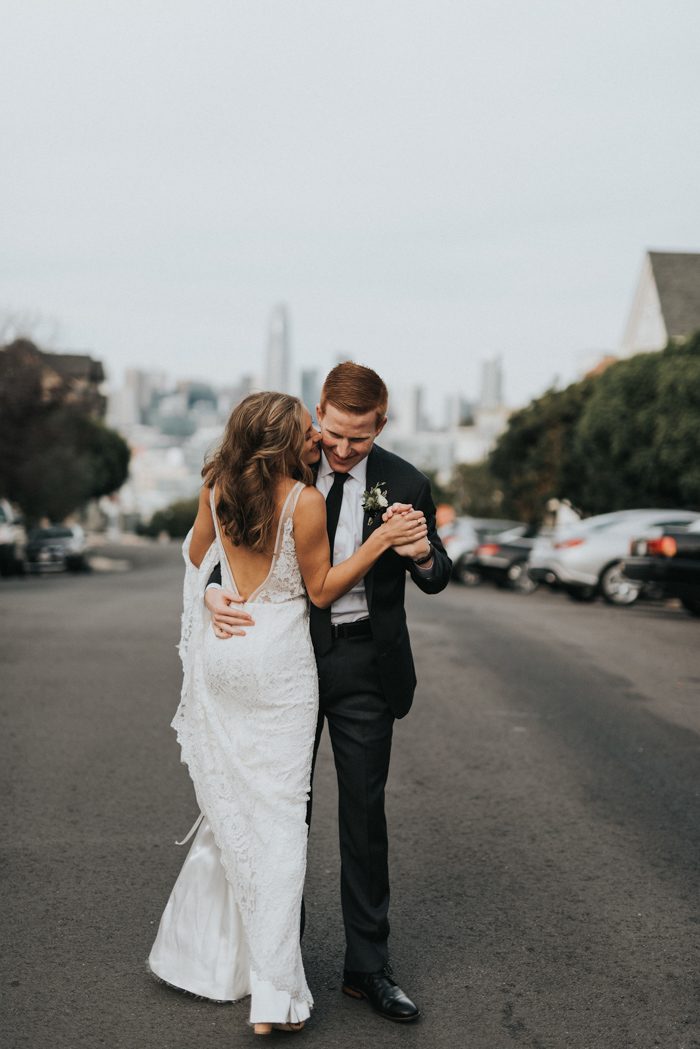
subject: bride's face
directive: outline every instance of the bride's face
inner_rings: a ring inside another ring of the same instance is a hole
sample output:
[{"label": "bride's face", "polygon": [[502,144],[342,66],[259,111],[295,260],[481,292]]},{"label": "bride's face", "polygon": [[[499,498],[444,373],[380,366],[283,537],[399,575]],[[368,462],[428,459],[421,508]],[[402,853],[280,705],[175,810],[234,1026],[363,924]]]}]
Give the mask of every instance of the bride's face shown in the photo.
[{"label": "bride's face", "polygon": [[311,414],[305,409],[304,423],[305,429],[305,437],[302,455],[303,462],[309,467],[319,462],[321,455],[321,433],[314,427]]}]

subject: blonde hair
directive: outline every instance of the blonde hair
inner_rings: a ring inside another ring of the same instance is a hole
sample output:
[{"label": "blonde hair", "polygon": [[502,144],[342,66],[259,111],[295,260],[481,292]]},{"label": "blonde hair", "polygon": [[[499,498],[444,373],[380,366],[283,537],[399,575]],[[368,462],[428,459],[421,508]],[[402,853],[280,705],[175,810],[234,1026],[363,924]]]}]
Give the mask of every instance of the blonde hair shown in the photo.
[{"label": "blonde hair", "polygon": [[310,485],[312,472],[302,459],[305,438],[304,425],[304,406],[298,398],[276,392],[264,392],[249,395],[234,408],[229,418],[220,446],[201,472],[206,484],[217,489],[217,513],[222,529],[234,545],[243,545],[255,551],[266,552],[272,545],[277,511],[275,481],[281,476],[294,477]]}]

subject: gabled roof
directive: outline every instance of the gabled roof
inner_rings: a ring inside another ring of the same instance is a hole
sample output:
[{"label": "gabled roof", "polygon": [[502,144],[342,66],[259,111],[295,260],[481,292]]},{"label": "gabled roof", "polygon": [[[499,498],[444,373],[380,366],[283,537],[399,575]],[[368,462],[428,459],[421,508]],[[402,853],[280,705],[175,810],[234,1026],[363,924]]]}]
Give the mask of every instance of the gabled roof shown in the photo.
[{"label": "gabled roof", "polygon": [[649,257],[658,294],[665,327],[669,338],[688,335],[700,329],[700,253],[670,252],[649,251]]}]

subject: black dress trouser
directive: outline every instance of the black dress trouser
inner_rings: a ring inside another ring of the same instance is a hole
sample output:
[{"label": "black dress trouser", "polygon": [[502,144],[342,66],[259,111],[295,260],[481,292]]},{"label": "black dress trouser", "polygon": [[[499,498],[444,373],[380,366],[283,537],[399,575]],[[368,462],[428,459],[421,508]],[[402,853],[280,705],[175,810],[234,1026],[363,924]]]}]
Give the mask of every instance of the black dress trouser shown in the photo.
[{"label": "black dress trouser", "polygon": [[314,751],[314,766],[325,720],[328,724],[338,781],[339,826],[341,869],[341,900],[346,938],[345,969],[358,972],[376,972],[388,962],[389,908],[388,843],[384,805],[386,784],[389,768],[394,717],[384,696],[380,681],[374,643],[371,637],[337,638],[327,653],[318,657],[319,687],[319,718]]}]

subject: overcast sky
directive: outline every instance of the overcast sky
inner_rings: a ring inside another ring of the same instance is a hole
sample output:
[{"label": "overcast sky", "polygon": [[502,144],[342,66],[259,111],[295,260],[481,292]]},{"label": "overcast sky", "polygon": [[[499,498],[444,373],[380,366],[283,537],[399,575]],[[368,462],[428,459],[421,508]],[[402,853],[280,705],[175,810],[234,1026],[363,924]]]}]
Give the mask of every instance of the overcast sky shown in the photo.
[{"label": "overcast sky", "polygon": [[574,379],[589,350],[616,350],[646,247],[700,250],[700,136],[698,132],[700,2],[692,0],[225,0],[4,0],[0,73],[0,312],[37,320],[35,334],[53,348],[83,349],[102,359],[115,379],[127,365],[228,382],[259,362],[271,307],[284,300],[291,311],[294,365],[327,367],[341,354],[376,367],[388,381],[426,382],[435,398],[453,390],[476,394],[480,358],[503,354],[508,402],[518,404],[546,388],[555,376]]}]

